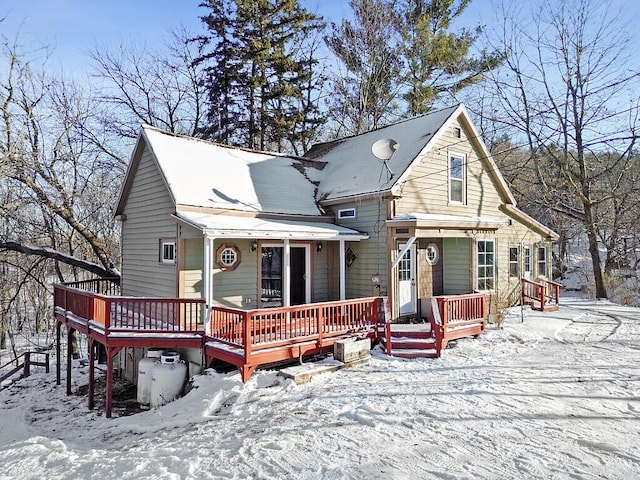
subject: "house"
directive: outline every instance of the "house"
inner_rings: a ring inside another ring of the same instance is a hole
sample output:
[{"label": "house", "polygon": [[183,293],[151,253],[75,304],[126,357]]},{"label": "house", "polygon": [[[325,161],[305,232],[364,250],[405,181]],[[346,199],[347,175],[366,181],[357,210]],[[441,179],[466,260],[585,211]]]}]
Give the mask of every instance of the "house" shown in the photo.
[{"label": "house", "polygon": [[[381,296],[389,299],[385,314],[395,320],[430,319],[432,298],[456,297],[480,292],[489,299],[489,310],[495,309],[497,302],[520,298],[522,279],[549,278],[551,243],[558,238],[554,232],[516,208],[516,202],[462,104],[419,116],[370,132],[316,145],[302,157],[253,151],[176,135],[146,126],[141,130],[115,210],[122,226],[122,300],[105,299],[109,315],[93,338],[106,347],[126,376],[135,379],[137,363],[148,346],[178,347],[194,373],[217,359],[239,366],[245,379],[257,365],[316,351],[347,335],[372,327],[381,311]],[[162,298],[171,303],[173,335],[151,339],[150,333],[162,333],[149,306],[132,306],[135,298]],[[73,290],[60,287],[57,319],[69,328],[85,328],[68,315]],[[131,323],[147,333],[123,340]],[[375,142],[388,150],[381,160],[371,153]],[[116,344],[114,322],[120,322]]]}]

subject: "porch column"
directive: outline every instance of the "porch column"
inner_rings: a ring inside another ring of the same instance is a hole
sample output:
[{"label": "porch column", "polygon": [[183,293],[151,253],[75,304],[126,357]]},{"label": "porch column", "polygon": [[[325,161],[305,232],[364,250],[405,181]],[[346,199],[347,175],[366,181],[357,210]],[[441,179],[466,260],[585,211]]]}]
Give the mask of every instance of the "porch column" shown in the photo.
[{"label": "porch column", "polygon": [[291,268],[290,253],[290,244],[289,239],[284,239],[283,258],[283,277],[282,281],[283,285],[282,288],[283,306],[286,307],[290,306],[290,272]]},{"label": "porch column", "polygon": [[203,294],[206,304],[203,321],[205,328],[205,333],[209,335],[210,326],[210,322],[208,321],[211,310],[213,306],[212,265],[214,242],[214,238],[205,235],[204,240],[203,280]]},{"label": "porch column", "polygon": [[339,261],[340,283],[340,300],[346,300],[346,270],[345,247],[345,241],[340,239],[339,244]]}]

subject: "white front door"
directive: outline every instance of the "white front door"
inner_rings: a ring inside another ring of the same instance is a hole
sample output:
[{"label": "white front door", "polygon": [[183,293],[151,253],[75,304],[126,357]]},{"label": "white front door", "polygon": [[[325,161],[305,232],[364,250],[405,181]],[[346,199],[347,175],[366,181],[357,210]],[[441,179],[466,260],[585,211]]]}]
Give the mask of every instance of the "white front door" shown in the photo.
[{"label": "white front door", "polygon": [[[399,282],[398,295],[399,313],[401,316],[414,314],[417,312],[415,270],[415,258],[416,248],[414,243],[406,252],[398,264],[398,278]],[[399,251],[403,250],[404,245],[402,243],[399,247]]]}]

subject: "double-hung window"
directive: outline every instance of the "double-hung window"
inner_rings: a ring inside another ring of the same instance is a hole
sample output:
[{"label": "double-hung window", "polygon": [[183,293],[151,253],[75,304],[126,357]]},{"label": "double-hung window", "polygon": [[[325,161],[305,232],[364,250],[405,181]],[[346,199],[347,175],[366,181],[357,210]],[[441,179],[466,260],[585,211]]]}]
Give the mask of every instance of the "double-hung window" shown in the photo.
[{"label": "double-hung window", "polygon": [[547,250],[546,246],[539,246],[537,250],[538,250],[538,257],[537,261],[538,267],[538,276],[543,277],[547,277]]},{"label": "double-hung window", "polygon": [[509,278],[519,278],[520,262],[520,250],[519,246],[509,246]]},{"label": "double-hung window", "polygon": [[449,201],[453,203],[465,203],[466,199],[465,184],[465,155],[450,153],[449,158]]},{"label": "double-hung window", "polygon": [[532,269],[531,246],[524,246],[523,249],[523,254],[524,274],[525,278],[529,278],[531,275]]},{"label": "double-hung window", "polygon": [[477,240],[476,244],[477,264],[477,290],[482,291],[493,290],[495,286],[495,240]]}]

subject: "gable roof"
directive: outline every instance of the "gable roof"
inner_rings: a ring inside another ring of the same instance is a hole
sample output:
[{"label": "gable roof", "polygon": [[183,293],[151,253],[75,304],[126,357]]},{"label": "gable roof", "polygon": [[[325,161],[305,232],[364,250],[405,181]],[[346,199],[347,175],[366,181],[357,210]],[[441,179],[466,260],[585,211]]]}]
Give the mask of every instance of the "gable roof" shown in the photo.
[{"label": "gable roof", "polygon": [[126,175],[126,179],[119,197],[116,215],[122,212],[145,146],[149,148],[164,180],[175,205],[179,205],[246,212],[317,216],[323,214],[315,202],[315,185],[304,176],[299,166],[304,160],[275,153],[258,152],[240,148],[227,146],[167,132],[148,126],[143,126]]},{"label": "gable roof", "polygon": [[[354,136],[315,145],[306,153],[304,157],[327,163],[325,168],[316,173],[308,172],[311,177],[316,176],[319,183],[318,196],[319,200],[327,203],[349,197],[383,193],[393,193],[409,174],[414,163],[420,161],[421,155],[430,149],[453,122],[459,120],[471,133],[471,139],[481,158],[488,166],[487,170],[492,175],[503,198],[508,203],[515,204],[515,200],[486,147],[472,123],[464,105],[460,104],[401,121],[388,126]],[[390,179],[386,166],[372,154],[371,148],[375,141],[389,137],[398,143],[398,149],[387,163],[393,175]]]}]

